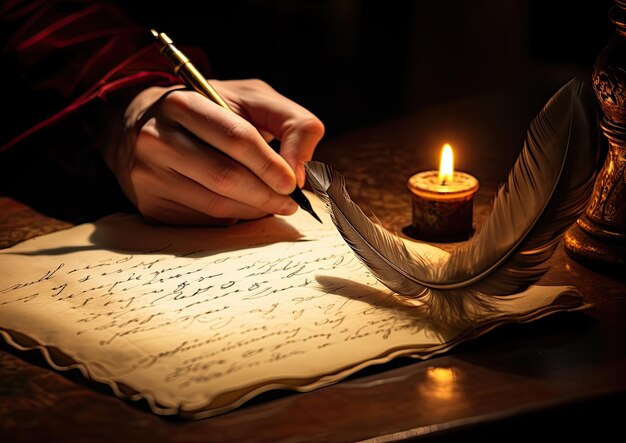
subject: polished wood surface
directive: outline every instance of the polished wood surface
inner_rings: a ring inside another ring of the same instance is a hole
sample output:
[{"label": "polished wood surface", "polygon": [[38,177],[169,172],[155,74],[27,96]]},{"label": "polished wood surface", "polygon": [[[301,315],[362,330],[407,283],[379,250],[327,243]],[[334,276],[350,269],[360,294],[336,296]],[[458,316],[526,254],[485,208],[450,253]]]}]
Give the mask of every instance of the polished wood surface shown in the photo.
[{"label": "polished wood surface", "polygon": [[[405,359],[362,371],[343,382],[308,393],[268,393],[237,410],[221,416],[193,422],[155,416],[145,406],[118,399],[106,388],[85,380],[76,370],[60,374],[48,368],[37,351],[17,352],[4,343],[0,344],[0,441],[136,441],[355,441],[379,437],[379,441],[421,437],[439,440],[484,437],[494,440],[538,436],[540,427],[555,437],[602,436],[605,430],[619,430],[626,390],[626,284],[623,279],[599,274],[572,261],[560,246],[542,283],[576,285],[593,306],[584,312],[558,314],[529,324],[505,326],[440,356],[424,361]],[[370,209],[386,227],[399,232],[411,222],[410,194],[406,188],[407,178],[415,172],[436,167],[439,149],[444,142],[451,143],[457,154],[456,167],[480,178],[475,217],[478,223],[488,214],[490,200],[518,154],[528,122],[551,93],[539,87],[524,85],[469,98],[323,142],[315,156],[344,172],[351,195],[362,207]],[[7,247],[25,239],[71,226],[66,222],[50,219],[13,200],[0,197],[0,247]]]}]

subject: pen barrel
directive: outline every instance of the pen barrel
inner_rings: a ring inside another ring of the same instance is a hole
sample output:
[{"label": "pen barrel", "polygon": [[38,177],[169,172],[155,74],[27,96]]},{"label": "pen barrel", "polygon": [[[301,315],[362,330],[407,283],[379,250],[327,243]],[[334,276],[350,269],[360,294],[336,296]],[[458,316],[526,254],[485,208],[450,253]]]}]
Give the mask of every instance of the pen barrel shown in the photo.
[{"label": "pen barrel", "polygon": [[174,73],[183,78],[186,84],[191,87],[197,92],[205,96],[227,110],[232,110],[211,85],[184,54],[184,53],[174,46],[172,41],[166,34],[158,32],[152,28],[152,33],[160,44],[160,53],[165,56],[172,66]]},{"label": "pen barrel", "polygon": [[185,55],[172,44],[165,44],[161,49],[161,53],[168,59],[173,68],[174,73],[183,78],[188,86],[190,86],[199,93],[206,96],[213,101],[226,109],[231,110],[227,103],[221,97]]},{"label": "pen barrel", "polygon": [[190,86],[199,93],[206,96],[213,101],[224,108],[233,111],[229,106],[215,90],[212,86],[189,60],[188,60],[181,65],[177,73],[179,75],[185,80],[186,84]]},{"label": "pen barrel", "polygon": [[189,63],[189,59],[179,50],[172,44],[165,44],[160,48],[160,52],[165,56],[172,66],[173,70],[175,74],[179,74],[181,67],[188,63]]}]

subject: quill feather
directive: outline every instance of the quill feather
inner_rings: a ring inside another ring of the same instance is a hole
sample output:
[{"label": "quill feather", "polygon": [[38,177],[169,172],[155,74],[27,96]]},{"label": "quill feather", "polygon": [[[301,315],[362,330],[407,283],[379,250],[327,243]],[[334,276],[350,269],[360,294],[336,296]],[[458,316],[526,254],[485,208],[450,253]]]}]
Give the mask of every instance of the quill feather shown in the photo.
[{"label": "quill feather", "polygon": [[531,122],[522,151],[509,175],[508,181],[500,188],[489,217],[476,237],[465,247],[452,253],[441,282],[442,289],[469,287],[486,294],[509,294],[524,289],[539,279],[547,270],[546,261],[553,254],[563,233],[578,217],[584,209],[593,187],[598,151],[598,135],[595,107],[580,81],[574,79],[558,91]]},{"label": "quill feather", "polygon": [[459,297],[481,293],[493,295],[511,294],[537,281],[546,270],[546,261],[553,253],[563,232],[581,213],[589,197],[594,181],[598,142],[598,134],[594,103],[579,80],[572,80],[558,91],[531,122],[522,151],[505,184],[499,189],[491,214],[481,230],[468,245],[455,251],[446,261],[434,263],[410,250],[402,240],[370,221],[350,198],[345,188],[345,179],[330,167],[318,162],[310,162],[306,165],[307,175],[314,191],[326,204],[337,229],[361,260],[380,281],[396,293],[420,298],[441,308],[446,304],[457,303],[455,310],[459,310]]},{"label": "quill feather", "polygon": [[305,165],[309,181],[314,191],[326,205],[333,221],[339,232],[360,259],[370,270],[374,276],[395,292],[401,294],[421,295],[426,289],[425,282],[433,279],[432,270],[437,268],[426,257],[422,257],[412,254],[400,239],[369,220],[358,206],[350,198],[346,190],[344,177],[330,167],[320,162],[309,162]]}]

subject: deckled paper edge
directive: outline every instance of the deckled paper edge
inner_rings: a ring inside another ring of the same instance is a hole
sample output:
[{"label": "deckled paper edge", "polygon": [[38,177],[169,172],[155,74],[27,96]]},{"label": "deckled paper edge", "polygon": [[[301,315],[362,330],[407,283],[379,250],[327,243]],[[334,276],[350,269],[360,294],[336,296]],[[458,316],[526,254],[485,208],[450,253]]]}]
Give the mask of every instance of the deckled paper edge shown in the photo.
[{"label": "deckled paper edge", "polygon": [[[2,328],[0,328],[0,334],[7,344],[20,351],[27,351],[36,350],[40,351],[47,363],[56,371],[63,372],[78,369],[85,379],[103,384],[108,385],[117,397],[133,401],[137,401],[146,400],[152,412],[158,415],[173,415],[179,413],[179,409],[163,407],[157,403],[154,397],[149,392],[141,393],[127,385],[116,381],[100,377],[93,373],[89,367],[88,363],[81,362],[57,348],[40,344],[28,335]],[[26,339],[35,343],[34,345],[25,345],[18,342],[12,333],[22,336]],[[69,364],[65,364],[61,363],[55,359],[54,354],[58,354],[62,358],[73,362]]]},{"label": "deckled paper edge", "polygon": [[[519,316],[496,317],[493,321],[488,321],[453,340],[438,347],[429,347],[427,352],[420,353],[419,347],[396,349],[387,351],[384,355],[370,359],[331,374],[323,374],[308,383],[301,386],[277,382],[269,382],[248,392],[235,401],[225,406],[208,409],[183,410],[179,407],[166,407],[159,404],[150,392],[140,392],[125,384],[96,375],[90,368],[88,363],[82,362],[54,347],[43,345],[27,335],[16,331],[0,328],[0,334],[7,344],[21,351],[39,350],[46,361],[53,369],[62,372],[78,369],[85,378],[109,386],[117,397],[135,402],[145,400],[152,412],[158,415],[177,415],[186,419],[202,419],[222,414],[238,408],[253,398],[263,393],[274,390],[286,390],[298,392],[307,392],[334,384],[359,371],[371,366],[384,364],[396,358],[404,356],[424,360],[448,351],[462,343],[487,333],[500,326],[507,324],[518,324],[531,322],[559,312],[570,312],[588,309],[591,305],[583,302],[582,295],[573,287],[559,296],[552,304],[542,309]],[[579,303],[566,305],[557,303],[560,297],[575,297]],[[19,342],[19,336],[35,344],[30,345]],[[60,362],[61,358],[72,362],[68,364]],[[209,397],[206,407],[209,407],[211,399]],[[55,353],[60,357],[55,359]]]}]

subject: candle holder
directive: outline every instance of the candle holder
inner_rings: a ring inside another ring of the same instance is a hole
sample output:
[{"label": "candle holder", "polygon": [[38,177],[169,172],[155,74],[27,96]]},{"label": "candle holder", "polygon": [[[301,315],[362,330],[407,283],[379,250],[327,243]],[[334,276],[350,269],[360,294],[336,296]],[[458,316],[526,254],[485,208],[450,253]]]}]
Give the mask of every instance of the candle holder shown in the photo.
[{"label": "candle holder", "polygon": [[603,167],[597,177],[590,203],[575,225],[566,232],[565,237],[566,252],[575,259],[591,267],[610,272],[622,272],[626,270],[626,40],[626,1],[615,1],[616,5],[610,10],[609,17],[616,27],[616,32],[611,40],[597,58],[592,75],[593,87],[598,101],[604,114],[601,124],[601,128],[609,143],[609,151]]},{"label": "candle holder", "polygon": [[473,234],[473,202],[474,196],[479,187],[477,179],[470,175],[462,172],[454,172],[452,182],[444,185],[438,183],[438,171],[426,171],[412,176],[407,183],[412,195],[412,224],[407,233],[413,237],[424,240],[440,242],[451,242],[467,240]]}]

